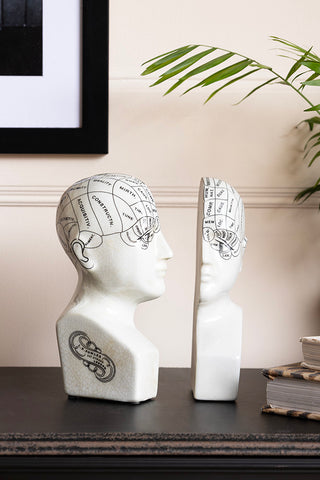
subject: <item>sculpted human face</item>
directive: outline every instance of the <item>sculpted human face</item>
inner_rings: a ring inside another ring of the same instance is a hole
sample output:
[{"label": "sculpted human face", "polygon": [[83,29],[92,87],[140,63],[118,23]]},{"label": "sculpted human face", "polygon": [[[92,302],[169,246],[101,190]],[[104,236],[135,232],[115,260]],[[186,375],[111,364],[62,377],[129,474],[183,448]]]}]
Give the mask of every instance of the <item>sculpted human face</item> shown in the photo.
[{"label": "sculpted human face", "polygon": [[124,243],[119,235],[115,235],[108,238],[94,253],[94,257],[92,257],[94,264],[92,269],[88,273],[97,281],[97,286],[117,296],[122,296],[128,298],[137,303],[157,298],[163,294],[165,290],[165,278],[167,267],[167,260],[171,258],[173,254],[161,231],[158,231],[154,236],[147,249],[142,248],[138,241],[134,246],[130,247]]},{"label": "sculpted human face", "polygon": [[202,260],[200,268],[200,295],[199,297],[200,303],[208,303],[213,301],[221,295],[228,293],[231,289],[242,267],[242,259],[244,251],[244,247],[243,245],[238,256],[230,256],[230,258],[226,259],[221,256],[218,250],[213,248],[208,242],[204,241],[202,243]]}]

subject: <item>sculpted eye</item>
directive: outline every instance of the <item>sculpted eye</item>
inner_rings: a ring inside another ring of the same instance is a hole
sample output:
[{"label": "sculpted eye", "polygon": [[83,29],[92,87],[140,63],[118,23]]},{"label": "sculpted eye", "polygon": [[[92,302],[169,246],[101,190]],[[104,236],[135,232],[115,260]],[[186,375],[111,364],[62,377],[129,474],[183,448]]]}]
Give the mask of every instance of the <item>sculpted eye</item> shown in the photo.
[{"label": "sculpted eye", "polygon": [[140,239],[143,244],[142,248],[146,249],[148,246],[148,245],[152,240],[154,236],[154,231],[152,230],[150,230],[142,236],[141,235]]},{"label": "sculpted eye", "polygon": [[[204,239],[209,242],[210,246],[215,250],[219,252],[220,256],[224,259],[228,259],[232,256],[237,256],[239,252],[240,246],[240,242],[236,234],[230,231],[221,229],[213,231],[209,228],[210,229],[204,229]],[[205,234],[206,232],[210,233],[205,235]]]},{"label": "sculpted eye", "polygon": [[160,223],[159,218],[157,215],[154,219],[153,230],[154,233],[158,233],[160,230]]},{"label": "sculpted eye", "polygon": [[159,219],[157,216],[154,220],[152,227],[142,236],[141,235],[140,239],[146,245],[145,249],[149,243],[151,243],[154,237],[155,233],[158,233],[160,230],[160,226]]},{"label": "sculpted eye", "polygon": [[152,230],[150,231],[146,234],[147,241],[150,243],[153,239],[154,235],[154,231]]},{"label": "sculpted eye", "polygon": [[230,251],[231,249],[232,248],[228,245],[224,243],[220,242],[219,243],[219,252]]}]

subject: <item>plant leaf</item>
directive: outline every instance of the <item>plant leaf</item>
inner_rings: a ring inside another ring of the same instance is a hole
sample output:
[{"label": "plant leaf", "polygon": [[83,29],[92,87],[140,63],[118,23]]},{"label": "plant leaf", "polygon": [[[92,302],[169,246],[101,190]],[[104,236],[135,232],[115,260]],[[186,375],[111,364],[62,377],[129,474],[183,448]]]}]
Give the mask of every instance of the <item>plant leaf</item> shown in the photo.
[{"label": "plant leaf", "polygon": [[[314,73],[306,79],[306,81],[310,81],[315,79],[319,77],[319,74],[315,73]],[[300,90],[302,91],[305,87],[306,86],[302,83],[301,82],[299,89]]]},{"label": "plant leaf", "polygon": [[258,67],[259,69],[263,69],[272,70],[272,67],[265,65],[255,61],[254,59],[252,62],[252,67]]},{"label": "plant leaf", "polygon": [[217,89],[212,93],[210,95],[206,100],[205,103],[206,103],[215,95],[220,91],[226,87],[237,81],[254,73],[260,70],[260,68],[256,68],[256,69],[250,71],[244,74],[229,81],[225,84],[219,88]]},{"label": "plant leaf", "polygon": [[310,51],[312,47],[305,53],[305,54],[295,62],[289,71],[286,77],[286,80],[288,80],[302,65],[307,66],[304,61],[307,57],[307,56]]},{"label": "plant leaf", "polygon": [[312,149],[317,146],[320,145],[320,141],[315,142],[309,149],[308,147],[308,149],[304,155],[303,159],[305,159],[309,154]]},{"label": "plant leaf", "polygon": [[180,73],[188,68],[193,65],[205,56],[211,53],[217,49],[213,47],[211,48],[198,54],[192,56],[188,58],[184,61],[176,65],[161,75],[159,80],[158,80],[150,86],[155,86]]},{"label": "plant leaf", "polygon": [[305,71],[303,72],[302,72],[296,75],[291,81],[291,83],[292,83],[297,80],[297,78],[307,73],[309,73],[309,71]]},{"label": "plant leaf", "polygon": [[[198,47],[198,45],[188,45],[190,46],[182,47],[180,48],[175,50],[167,55],[161,56],[160,55],[160,60],[158,60],[147,67],[141,74],[142,75],[147,75],[151,73],[153,73],[158,70],[177,60],[190,52]],[[155,58],[159,58],[159,57],[155,57]]]},{"label": "plant leaf", "polygon": [[320,109],[320,104],[316,105],[312,107],[308,108],[304,110],[305,112],[314,111],[319,111]]},{"label": "plant leaf", "polygon": [[312,53],[311,54],[312,47],[308,50],[305,49],[287,40],[274,36],[270,36],[271,40],[282,44],[297,52],[297,51],[304,54],[308,52],[308,58],[318,61],[320,61],[320,58],[316,55]]},{"label": "plant leaf", "polygon": [[320,62],[310,61],[302,61],[302,65],[303,65],[316,73],[320,74]]},{"label": "plant leaf", "polygon": [[[218,65],[222,63],[232,57],[234,55],[233,51],[223,55],[215,58],[196,68],[192,70],[182,77],[171,87],[170,87],[168,91],[166,91],[164,95],[167,95],[180,85],[185,81],[195,75],[202,73],[207,70],[213,68]],[[201,85],[202,81],[193,87],[194,88]]]},{"label": "plant leaf", "polygon": [[317,86],[320,86],[320,80],[318,79],[319,80],[314,80],[302,82],[301,85]]},{"label": "plant leaf", "polygon": [[206,79],[203,85],[203,86],[207,86],[211,84],[229,77],[238,73],[247,67],[252,63],[252,59],[248,59],[241,61],[227,67],[215,73]]},{"label": "plant leaf", "polygon": [[270,79],[262,84],[259,85],[252,90],[238,102],[234,105],[238,105],[258,90],[268,84],[277,79],[277,77],[274,77]]},{"label": "plant leaf", "polygon": [[[319,191],[320,191],[320,185],[317,184],[313,186],[305,189],[300,192],[296,195],[295,200],[296,201],[302,200],[302,203],[306,201],[309,197]],[[304,197],[306,198],[303,198]]]},{"label": "plant leaf", "polygon": [[306,119],[300,122],[297,126],[301,125],[303,123],[307,123],[309,127],[309,130],[312,131],[314,127],[315,124],[320,124],[320,117],[313,117]]},{"label": "plant leaf", "polygon": [[[313,47],[306,49],[294,43],[276,36],[271,36],[272,41],[282,44],[280,50],[285,53],[281,56],[288,58],[293,62],[285,79],[270,67],[260,64],[257,61],[236,53],[221,48],[202,45],[188,45],[171,51],[147,61],[142,65],[149,64],[141,75],[147,75],[167,66],[170,65],[169,69],[160,75],[158,79],[153,85],[157,85],[182,72],[184,73],[168,90],[165,95],[171,92],[185,81],[196,75],[207,71],[221,64],[234,56],[241,59],[238,62],[216,71],[186,90],[184,94],[198,87],[208,86],[218,81],[227,80],[224,84],[214,90],[205,101],[205,104],[216,94],[228,86],[254,73],[260,69],[266,69],[271,72],[272,78],[255,87],[243,98],[237,103],[240,103],[261,88],[269,84],[277,82],[291,87],[305,100],[310,103],[308,99],[301,93],[305,86],[320,86],[320,57],[312,52]],[[303,123],[307,124],[311,132],[316,126],[318,131],[309,138],[305,144],[304,150],[307,157],[314,148],[313,156],[309,163],[310,167],[320,156],[320,103],[304,109],[308,112],[315,112],[319,115],[306,119],[299,123],[297,127]],[[295,199],[304,201],[313,194],[320,191],[320,177],[316,184],[299,192]],[[218,50],[226,53],[185,73],[185,71],[199,61],[209,53]],[[183,62],[178,60],[200,46],[202,52],[186,57]],[[292,83],[302,76],[299,86],[295,87]],[[301,66],[306,68],[300,70]]]},{"label": "plant leaf", "polygon": [[[286,58],[291,60],[295,62],[297,61],[297,58],[292,57],[288,55],[278,54],[278,56],[282,58]],[[287,50],[283,50],[287,52],[289,51]],[[280,50],[282,50],[281,48]]]},{"label": "plant leaf", "polygon": [[313,164],[317,157],[318,158],[320,155],[320,149],[313,157],[309,163],[308,166],[309,167]]},{"label": "plant leaf", "polygon": [[229,77],[238,73],[244,69],[252,63],[252,59],[247,59],[237,63],[224,68],[218,71],[211,75],[195,86],[190,88],[186,91],[185,90],[184,94],[197,87],[198,86],[204,87],[205,86],[211,85],[211,84]]},{"label": "plant leaf", "polygon": [[317,133],[311,136],[307,141],[304,147],[304,150],[305,152],[309,144],[314,138],[319,137],[319,141],[320,139],[320,132],[317,132]]},{"label": "plant leaf", "polygon": [[189,47],[187,46],[183,46],[185,47],[180,47],[165,53],[163,53],[146,61],[140,65],[142,66],[146,65],[146,64],[158,59],[169,55],[179,51],[182,49]]},{"label": "plant leaf", "polygon": [[297,201],[305,197],[302,202],[303,202],[309,198],[312,195],[318,191],[320,191],[320,176],[317,181],[314,185],[303,190],[296,195],[295,200],[296,201]]}]

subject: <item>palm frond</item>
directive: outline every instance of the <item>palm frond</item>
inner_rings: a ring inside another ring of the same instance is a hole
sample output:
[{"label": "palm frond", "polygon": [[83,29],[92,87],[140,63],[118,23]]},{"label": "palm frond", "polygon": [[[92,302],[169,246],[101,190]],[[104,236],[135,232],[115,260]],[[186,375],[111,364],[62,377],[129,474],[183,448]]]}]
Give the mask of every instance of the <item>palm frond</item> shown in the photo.
[{"label": "palm frond", "polygon": [[316,105],[314,105],[314,106],[303,110],[306,112],[316,111],[319,112],[320,110],[320,104]]},{"label": "palm frond", "polygon": [[312,186],[302,190],[295,196],[295,201],[299,201],[302,200],[302,204],[304,202],[314,194],[320,191],[320,178],[318,178],[317,182]]},{"label": "palm frond", "polygon": [[315,86],[320,86],[320,79],[316,79],[318,80],[308,80],[304,82],[302,82],[302,85]]},{"label": "palm frond", "polygon": [[204,87],[212,84],[218,81],[223,80],[237,74],[243,70],[251,64],[253,60],[246,59],[226,67],[214,73],[206,78],[196,85],[186,90],[184,94],[190,91],[199,86]]},{"label": "palm frond", "polygon": [[320,123],[320,116],[318,117],[312,117],[304,120],[300,122],[297,126],[298,126],[304,123],[307,123],[310,131],[312,131],[315,125],[319,125]]},{"label": "palm frond", "polygon": [[261,88],[262,88],[268,84],[272,83],[273,81],[277,80],[277,77],[274,77],[259,85],[252,90],[246,95],[238,102],[234,105],[238,105],[254,93]]},{"label": "palm frond", "polygon": [[197,45],[190,45],[188,46],[182,47],[174,50],[170,52],[156,57],[144,63],[145,64],[150,62],[156,59],[160,59],[148,66],[140,75],[147,75],[153,73],[158,70],[178,60],[196,48],[197,48]]},{"label": "palm frond", "polygon": [[204,51],[192,56],[184,61],[178,64],[171,68],[160,76],[160,79],[150,86],[154,86],[159,84],[180,73],[196,63],[204,57],[216,50],[216,49],[217,48],[213,47]]},{"label": "palm frond", "polygon": [[320,151],[318,151],[313,157],[309,163],[308,166],[309,168],[320,155]]},{"label": "palm frond", "polygon": [[313,139],[318,138],[320,141],[320,132],[317,132],[317,133],[311,136],[307,141],[304,147],[304,151],[306,151],[308,147],[308,146]]},{"label": "palm frond", "polygon": [[260,70],[259,68],[256,68],[238,77],[236,77],[226,83],[211,93],[204,103],[206,103],[214,96],[220,91],[233,83],[242,79]]},{"label": "palm frond", "polygon": [[[305,159],[313,149],[314,148],[320,145],[320,141],[318,141],[316,142],[306,150],[306,151],[303,158]],[[311,165],[313,162],[311,161],[308,166],[312,166]]]},{"label": "palm frond", "polygon": [[312,52],[311,51],[313,47],[311,47],[307,50],[300,46],[294,43],[276,36],[270,36],[270,40],[277,42],[286,46],[287,47],[289,47],[289,51],[293,52],[297,54],[301,54],[302,53],[303,55],[307,54],[307,58],[311,60],[320,61],[320,59],[317,55]]},{"label": "palm frond", "polygon": [[[304,124],[308,126],[310,132],[320,127],[320,104],[313,104],[304,94],[305,88],[320,86],[320,58],[313,50],[312,46],[307,49],[292,42],[276,36],[270,36],[271,40],[280,46],[276,48],[282,52],[279,56],[289,59],[292,63],[287,74],[283,76],[275,71],[269,66],[260,63],[253,59],[220,47],[196,44],[186,45],[157,56],[143,63],[146,67],[141,75],[152,75],[169,66],[150,86],[155,86],[174,79],[174,83],[165,91],[164,96],[188,82],[187,88],[183,91],[182,95],[194,90],[206,87],[222,82],[223,84],[214,89],[206,99],[205,103],[212,99],[216,94],[235,83],[262,70],[266,72],[266,79],[250,90],[237,104],[243,101],[267,85],[278,83],[289,87],[299,95],[308,105],[304,112],[313,112],[317,115],[303,120],[297,126]],[[309,138],[304,147],[304,158],[308,157],[313,150],[313,155],[307,166],[311,166],[320,156],[320,130]],[[315,185],[305,189],[298,193],[295,199],[304,201],[316,192],[320,191],[320,177]],[[194,50],[198,51],[191,54]]]},{"label": "palm frond", "polygon": [[[289,71],[286,77],[286,80],[289,80],[290,77],[299,70],[302,66],[306,66],[305,63],[306,58],[312,47],[309,50],[301,56],[292,66]],[[309,68],[311,67],[306,67]]]},{"label": "palm frond", "polygon": [[[225,62],[231,58],[234,54],[233,52],[229,52],[213,59],[198,67],[192,70],[178,80],[165,94],[166,95],[172,91],[184,82],[194,76],[203,73],[208,70],[209,70]],[[194,88],[200,86],[201,86],[203,81],[201,81],[201,82],[194,86]]]}]

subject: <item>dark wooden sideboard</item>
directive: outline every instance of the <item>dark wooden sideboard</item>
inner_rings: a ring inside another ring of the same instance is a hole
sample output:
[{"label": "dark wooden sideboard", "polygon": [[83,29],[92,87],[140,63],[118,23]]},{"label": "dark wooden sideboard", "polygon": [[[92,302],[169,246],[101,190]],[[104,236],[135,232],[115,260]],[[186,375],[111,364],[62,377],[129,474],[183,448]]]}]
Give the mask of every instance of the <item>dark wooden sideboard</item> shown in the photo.
[{"label": "dark wooden sideboard", "polygon": [[265,380],[259,369],[245,369],[241,371],[240,389],[237,402],[195,402],[190,391],[190,369],[160,369],[159,390],[157,399],[138,405],[132,405],[89,399],[69,399],[64,393],[60,368],[11,368],[0,368],[0,480],[37,479],[45,480],[56,479],[116,479],[148,480],[169,479],[238,479],[320,479],[320,422],[262,414],[259,409],[265,402]]}]

